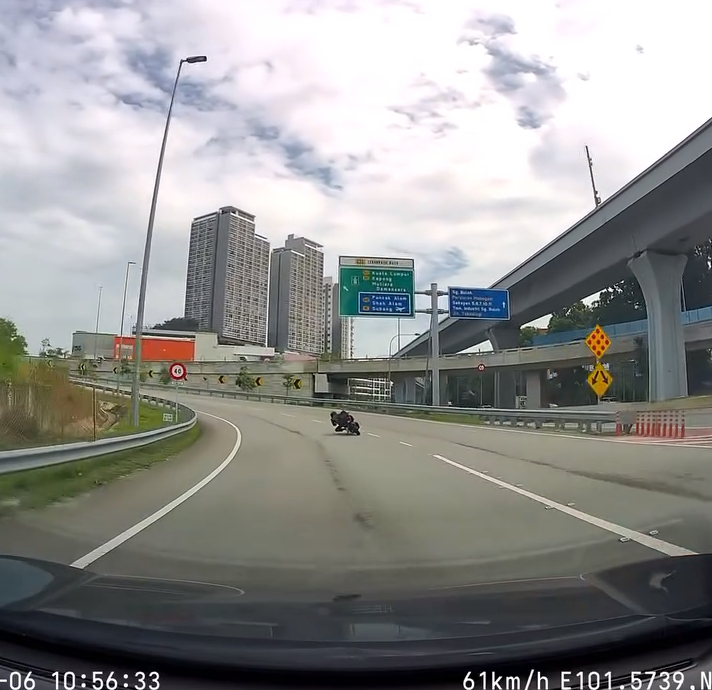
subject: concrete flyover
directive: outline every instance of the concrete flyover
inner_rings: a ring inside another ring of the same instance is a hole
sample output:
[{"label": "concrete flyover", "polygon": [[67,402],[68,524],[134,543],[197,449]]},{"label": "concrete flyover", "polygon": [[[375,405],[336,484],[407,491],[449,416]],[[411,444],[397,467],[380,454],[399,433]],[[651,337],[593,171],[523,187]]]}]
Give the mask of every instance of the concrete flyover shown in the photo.
[{"label": "concrete flyover", "polygon": [[[649,331],[650,383],[651,399],[656,400],[686,395],[685,367],[681,326],[676,315],[680,309],[678,291],[670,286],[680,284],[685,263],[684,252],[709,238],[712,225],[712,196],[709,192],[709,180],[712,175],[712,119],[568,230],[493,285],[510,290],[512,322],[506,325],[485,321],[469,321],[447,318],[440,323],[440,344],[443,353],[456,353],[489,339],[496,350],[515,347],[519,327],[564,306],[600,291],[633,273],[641,285],[650,318]],[[428,336],[424,334],[401,349],[396,357],[426,355]],[[506,390],[504,397],[513,397],[513,390]]]},{"label": "concrete flyover", "polygon": [[59,506],[0,521],[0,542],[5,553],[59,561],[103,573],[216,583],[234,588],[235,597],[285,599],[466,586],[476,582],[543,576],[564,576],[654,557],[712,551],[712,472],[708,448],[645,445],[557,434],[476,427],[361,414],[362,437],[336,435],[328,423],[326,410],[185,396],[185,401],[200,412],[204,433],[197,445],[171,461]]}]

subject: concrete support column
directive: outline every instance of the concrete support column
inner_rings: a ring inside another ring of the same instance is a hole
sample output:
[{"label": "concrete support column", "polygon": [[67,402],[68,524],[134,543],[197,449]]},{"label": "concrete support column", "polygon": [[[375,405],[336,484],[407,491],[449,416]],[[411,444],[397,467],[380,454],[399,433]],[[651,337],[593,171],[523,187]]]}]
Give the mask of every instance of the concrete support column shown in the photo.
[{"label": "concrete support column", "polygon": [[546,371],[525,371],[526,393],[526,409],[541,409],[547,404],[545,397]]},{"label": "concrete support column", "polygon": [[628,265],[639,283],[646,302],[648,321],[649,395],[651,402],[687,396],[688,392],[686,369],[686,356],[684,334],[681,319],[680,293],[683,274],[687,259],[685,255],[663,254],[648,250],[630,260]]},{"label": "concrete support column", "polygon": [[443,406],[447,406],[449,401],[449,394],[448,389],[449,379],[447,373],[440,371],[440,405]]},{"label": "concrete support column", "polygon": [[402,376],[393,377],[393,392],[394,402],[398,404],[416,404],[416,381],[414,376]]},{"label": "concrete support column", "polygon": [[[494,383],[494,407],[500,409],[514,409],[516,405],[516,383],[515,372],[509,369],[504,371],[496,371]],[[488,332],[488,337],[492,346],[495,351],[517,348],[519,343],[519,327],[508,324],[492,328]]]}]

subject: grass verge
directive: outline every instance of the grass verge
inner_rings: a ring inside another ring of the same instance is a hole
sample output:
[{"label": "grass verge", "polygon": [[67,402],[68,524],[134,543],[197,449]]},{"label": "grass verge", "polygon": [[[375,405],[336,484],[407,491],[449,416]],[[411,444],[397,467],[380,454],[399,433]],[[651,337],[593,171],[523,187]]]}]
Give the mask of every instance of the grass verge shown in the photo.
[{"label": "grass verge", "polygon": [[172,438],[154,443],[142,448],[44,468],[0,475],[0,518],[24,510],[37,509],[78,496],[110,482],[127,476],[140,470],[144,470],[165,461],[190,447],[201,436],[200,428],[198,424],[191,429]]},{"label": "grass verge", "polygon": [[166,412],[174,413],[174,410],[166,407],[155,407],[142,402],[139,408],[139,428],[135,429],[133,426],[130,413],[130,404],[127,398],[121,398],[107,394],[103,394],[97,397],[103,401],[114,403],[118,402],[125,401],[125,415],[113,426],[100,434],[103,437],[110,437],[135,433],[139,433],[163,427],[168,425],[163,419],[163,414]]}]

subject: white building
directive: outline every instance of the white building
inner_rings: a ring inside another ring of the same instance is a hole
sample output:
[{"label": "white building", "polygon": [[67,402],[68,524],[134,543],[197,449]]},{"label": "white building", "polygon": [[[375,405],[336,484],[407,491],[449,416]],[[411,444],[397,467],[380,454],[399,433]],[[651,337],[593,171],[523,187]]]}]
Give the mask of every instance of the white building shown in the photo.
[{"label": "white building", "polygon": [[323,284],[324,273],[324,258],[322,245],[305,238],[289,234],[284,247],[273,249],[270,264],[268,335],[267,344],[279,351],[287,351],[315,355],[323,353],[324,341],[323,331],[324,315]]},{"label": "white building", "polygon": [[339,284],[335,283],[332,277],[325,277],[323,289],[324,293],[324,352],[335,355],[342,359],[349,359],[353,357],[354,341],[354,318],[339,317]]},{"label": "white building", "polygon": [[391,402],[391,382],[387,379],[355,379],[353,378],[349,380],[350,395],[352,399],[359,400],[359,399],[380,402]]},{"label": "white building", "polygon": [[268,301],[269,241],[255,232],[255,216],[232,206],[225,206],[216,212],[194,218],[191,227],[185,302],[185,317],[196,321],[201,331],[216,332],[221,342],[250,344],[264,346],[266,341]]}]

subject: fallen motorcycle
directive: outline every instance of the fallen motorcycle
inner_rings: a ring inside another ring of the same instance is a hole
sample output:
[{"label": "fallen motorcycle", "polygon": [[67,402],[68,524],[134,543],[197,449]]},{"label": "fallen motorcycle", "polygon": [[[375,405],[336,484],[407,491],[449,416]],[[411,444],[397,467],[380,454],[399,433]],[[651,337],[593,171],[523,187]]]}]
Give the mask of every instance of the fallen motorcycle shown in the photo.
[{"label": "fallen motorcycle", "polygon": [[346,431],[347,434],[360,436],[360,424],[349,414],[348,419],[346,422],[339,422],[337,413],[331,412],[331,422],[333,427],[335,427],[336,432]]}]

